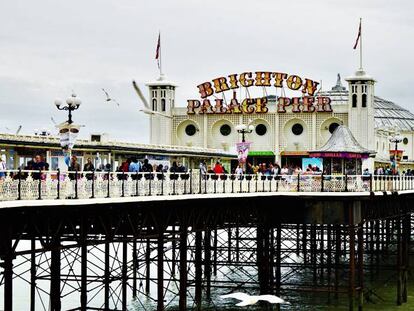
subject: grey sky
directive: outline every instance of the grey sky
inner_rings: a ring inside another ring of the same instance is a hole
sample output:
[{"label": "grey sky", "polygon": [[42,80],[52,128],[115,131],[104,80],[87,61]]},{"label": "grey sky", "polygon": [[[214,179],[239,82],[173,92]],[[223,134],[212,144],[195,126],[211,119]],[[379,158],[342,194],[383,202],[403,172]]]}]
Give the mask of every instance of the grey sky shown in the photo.
[{"label": "grey sky", "polygon": [[[180,86],[177,91],[177,105],[185,106],[187,98],[198,98],[196,85],[222,75],[253,70],[282,71],[323,81],[324,88],[332,87],[338,72],[345,76],[352,74],[358,66],[358,53],[352,49],[357,33],[359,17],[363,17],[364,69],[377,80],[376,95],[391,100],[408,109],[414,110],[411,98],[414,46],[413,42],[414,26],[414,1],[363,0],[333,1],[311,0],[283,1],[267,0],[245,1],[171,1],[113,0],[64,1],[46,0],[32,1],[13,0],[0,3],[0,132],[5,131],[5,127],[15,129],[22,123],[24,133],[31,133],[36,128],[53,128],[51,116],[58,121],[66,120],[66,113],[57,111],[53,104],[54,98],[67,98],[73,89],[83,101],[83,106],[74,115],[75,122],[86,125],[82,130],[82,137],[91,132],[109,132],[112,138],[129,141],[148,142],[148,120],[138,109],[142,106],[130,85],[134,78],[141,85],[157,77],[157,66],[154,59],[158,30],[161,30],[163,66],[165,74]],[[121,103],[121,107],[105,102],[102,87]]]}]

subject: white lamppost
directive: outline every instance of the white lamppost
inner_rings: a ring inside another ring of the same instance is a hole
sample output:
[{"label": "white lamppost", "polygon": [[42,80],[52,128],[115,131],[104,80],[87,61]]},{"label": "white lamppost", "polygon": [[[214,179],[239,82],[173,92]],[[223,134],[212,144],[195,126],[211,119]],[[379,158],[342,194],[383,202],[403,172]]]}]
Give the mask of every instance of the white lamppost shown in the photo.
[{"label": "white lamppost", "polygon": [[72,149],[76,138],[79,132],[80,126],[73,124],[72,115],[72,111],[79,109],[82,102],[74,93],[70,97],[66,99],[64,104],[60,99],[56,99],[54,103],[58,110],[64,110],[68,111],[68,120],[63,123],[58,125],[60,137],[60,141],[62,148],[70,153],[70,149]]},{"label": "white lamppost", "polygon": [[70,97],[66,99],[66,104],[62,104],[64,103],[59,99],[56,99],[54,103],[55,103],[56,108],[59,110],[64,110],[68,111],[68,124],[72,124],[73,123],[72,118],[72,111],[76,110],[80,107],[81,103],[82,103],[80,99],[75,96],[77,95],[73,93]]},{"label": "white lamppost", "polygon": [[245,142],[245,134],[249,134],[253,132],[254,128],[254,126],[250,124],[251,125],[240,124],[235,127],[238,133],[241,134],[242,134],[242,142]]}]

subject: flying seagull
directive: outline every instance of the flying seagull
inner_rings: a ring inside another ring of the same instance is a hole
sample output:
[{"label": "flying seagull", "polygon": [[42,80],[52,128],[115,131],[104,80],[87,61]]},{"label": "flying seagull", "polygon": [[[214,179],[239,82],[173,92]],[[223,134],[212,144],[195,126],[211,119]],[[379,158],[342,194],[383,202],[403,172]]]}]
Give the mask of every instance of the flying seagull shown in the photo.
[{"label": "flying seagull", "polygon": [[120,106],[118,102],[114,99],[110,98],[110,97],[106,90],[102,88],[102,91],[105,93],[106,97],[106,101],[108,102],[112,101],[117,104],[118,108]]},{"label": "flying seagull", "polygon": [[246,306],[256,304],[259,300],[266,301],[267,301],[272,304],[290,304],[290,303],[276,296],[272,295],[267,295],[251,296],[247,294],[239,292],[235,292],[237,293],[233,293],[225,295],[220,296],[220,298],[224,299],[228,298],[232,298],[242,301],[238,303],[237,302],[236,306]]}]

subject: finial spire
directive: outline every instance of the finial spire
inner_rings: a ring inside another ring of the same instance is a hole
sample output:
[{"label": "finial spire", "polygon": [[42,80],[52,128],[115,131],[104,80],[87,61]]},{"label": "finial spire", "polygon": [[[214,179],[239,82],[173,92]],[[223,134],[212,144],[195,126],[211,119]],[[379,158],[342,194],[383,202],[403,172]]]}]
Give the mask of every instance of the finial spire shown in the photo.
[{"label": "finial spire", "polygon": [[342,86],[340,73],[338,73],[337,76],[337,80],[336,85],[331,89],[334,91],[342,91],[346,90],[346,88]]}]

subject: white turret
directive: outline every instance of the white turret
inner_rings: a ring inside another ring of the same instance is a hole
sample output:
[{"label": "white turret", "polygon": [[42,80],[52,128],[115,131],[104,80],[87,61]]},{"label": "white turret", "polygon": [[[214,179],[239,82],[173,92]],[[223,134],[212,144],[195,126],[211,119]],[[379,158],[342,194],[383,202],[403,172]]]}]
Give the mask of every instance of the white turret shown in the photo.
[{"label": "white turret", "polygon": [[162,73],[157,80],[146,84],[149,90],[149,111],[146,113],[150,114],[150,143],[154,144],[171,145],[172,141],[172,111],[175,105],[175,91],[176,85],[167,79]]},{"label": "white turret", "polygon": [[[375,132],[374,109],[374,85],[376,81],[371,77],[367,75],[363,69],[359,69],[352,77],[345,78],[349,85],[348,112],[348,121],[349,127],[357,141],[365,148],[369,150],[375,150]],[[374,165],[373,159],[365,161],[364,168],[373,169]]]}]

